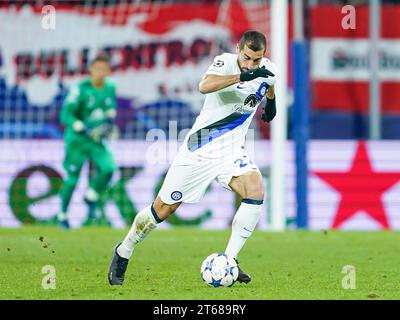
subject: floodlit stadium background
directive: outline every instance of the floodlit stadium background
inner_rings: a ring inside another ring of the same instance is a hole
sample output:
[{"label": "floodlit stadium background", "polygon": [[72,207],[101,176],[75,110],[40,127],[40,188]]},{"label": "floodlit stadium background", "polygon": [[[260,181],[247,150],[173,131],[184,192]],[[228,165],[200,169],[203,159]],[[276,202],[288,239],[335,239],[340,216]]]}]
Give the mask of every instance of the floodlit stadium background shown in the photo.
[{"label": "floodlit stadium background", "polygon": [[[68,87],[84,77],[90,60],[99,50],[108,51],[112,57],[113,77],[117,83],[119,139],[110,143],[120,168],[113,178],[110,190],[103,198],[99,214],[104,215],[114,227],[123,227],[132,222],[135,214],[153,200],[179,144],[201,108],[204,97],[197,90],[198,82],[215,55],[225,51],[233,51],[240,35],[250,28],[266,33],[269,44],[267,56],[271,58],[274,45],[272,33],[271,1],[170,1],[81,0],[77,1],[1,1],[0,9],[0,227],[12,227],[27,223],[53,224],[60,204],[58,195],[65,173],[62,168],[63,154],[63,129],[59,121],[59,112]],[[272,161],[271,126],[261,122],[261,109],[253,122],[249,138],[250,151],[264,176],[267,193],[259,228],[270,229],[274,215],[283,216],[286,228],[306,227],[312,229],[400,229],[400,1],[381,1],[379,38],[376,42],[379,54],[379,139],[370,140],[371,81],[370,54],[369,1],[304,1],[303,22],[306,73],[301,73],[307,81],[296,84],[297,61],[293,44],[296,39],[293,3],[289,0],[287,30],[287,123],[283,128],[288,139],[277,146],[283,151],[284,197],[284,211],[277,212],[271,209],[271,193],[278,188],[271,183]],[[206,229],[228,228],[235,212],[237,200],[234,195],[213,184],[202,202],[196,205],[183,205],[162,227],[167,228],[179,225],[195,225]],[[88,164],[84,169],[70,208],[70,222],[73,227],[80,227],[86,216],[83,195],[87,185],[87,179],[95,168]],[[354,29],[343,29],[342,20],[351,11],[342,10],[346,4],[354,6],[356,16]],[[53,6],[56,19],[54,30],[46,19],[49,3]],[[302,162],[300,145],[309,147],[304,152],[306,163]],[[154,141],[154,136],[167,138]],[[308,93],[304,100],[302,92]]]}]

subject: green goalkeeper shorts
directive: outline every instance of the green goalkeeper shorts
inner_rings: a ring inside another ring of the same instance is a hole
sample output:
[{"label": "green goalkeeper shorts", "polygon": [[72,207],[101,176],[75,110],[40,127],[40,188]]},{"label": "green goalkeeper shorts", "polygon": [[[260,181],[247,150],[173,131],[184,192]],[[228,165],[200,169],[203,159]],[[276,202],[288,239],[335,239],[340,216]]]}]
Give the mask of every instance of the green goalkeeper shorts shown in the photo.
[{"label": "green goalkeeper shorts", "polygon": [[83,139],[76,139],[70,140],[66,142],[65,154],[65,158],[63,165],[68,174],[74,175],[78,175],[83,165],[87,160],[92,160],[98,170],[104,173],[112,173],[117,167],[115,160],[108,146],[104,143],[95,143],[87,139],[81,138]]}]

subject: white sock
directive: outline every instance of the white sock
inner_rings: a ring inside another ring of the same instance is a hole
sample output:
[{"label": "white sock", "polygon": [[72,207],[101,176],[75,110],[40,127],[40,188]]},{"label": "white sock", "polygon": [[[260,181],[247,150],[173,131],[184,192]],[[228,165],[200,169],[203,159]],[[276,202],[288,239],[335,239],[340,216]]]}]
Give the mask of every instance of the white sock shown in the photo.
[{"label": "white sock", "polygon": [[234,218],[232,225],[232,231],[230,239],[225,252],[228,255],[236,258],[243,246],[246,241],[251,235],[257,224],[261,213],[261,207],[262,201],[256,200],[244,199],[241,204]]},{"label": "white sock", "polygon": [[99,195],[94,189],[90,187],[90,188],[87,189],[85,196],[85,198],[89,200],[89,201],[96,202],[98,200],[99,196]]},{"label": "white sock", "polygon": [[136,245],[144,240],[147,235],[156,228],[157,224],[162,221],[157,216],[153,208],[154,214],[152,211],[152,204],[139,212],[136,216],[131,228],[128,233],[121,245],[117,249],[117,253],[122,257],[128,259],[130,258]]}]

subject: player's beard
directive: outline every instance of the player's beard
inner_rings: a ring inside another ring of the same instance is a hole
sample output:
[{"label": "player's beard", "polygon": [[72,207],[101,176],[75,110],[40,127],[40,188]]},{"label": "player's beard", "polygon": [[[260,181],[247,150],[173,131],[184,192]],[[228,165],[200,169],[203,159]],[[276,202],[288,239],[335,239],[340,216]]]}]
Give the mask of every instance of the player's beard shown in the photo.
[{"label": "player's beard", "polygon": [[237,64],[241,72],[247,72],[251,70],[247,68],[242,68],[240,64],[239,59],[237,59]]}]

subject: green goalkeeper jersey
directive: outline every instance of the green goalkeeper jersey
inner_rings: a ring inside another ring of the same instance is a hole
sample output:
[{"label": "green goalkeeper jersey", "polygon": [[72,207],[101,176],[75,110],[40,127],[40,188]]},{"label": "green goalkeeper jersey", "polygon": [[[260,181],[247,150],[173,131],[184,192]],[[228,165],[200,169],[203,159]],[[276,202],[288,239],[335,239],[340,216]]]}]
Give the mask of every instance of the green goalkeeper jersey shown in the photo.
[{"label": "green goalkeeper jersey", "polygon": [[74,123],[78,120],[82,121],[85,127],[91,129],[102,125],[109,119],[115,117],[116,101],[116,87],[113,81],[109,79],[106,79],[102,88],[97,88],[93,86],[90,78],[86,78],[71,88],[63,104],[61,112],[61,122],[65,125],[66,129],[65,137],[67,141],[77,139],[88,139],[88,137],[74,131],[73,127]]}]

